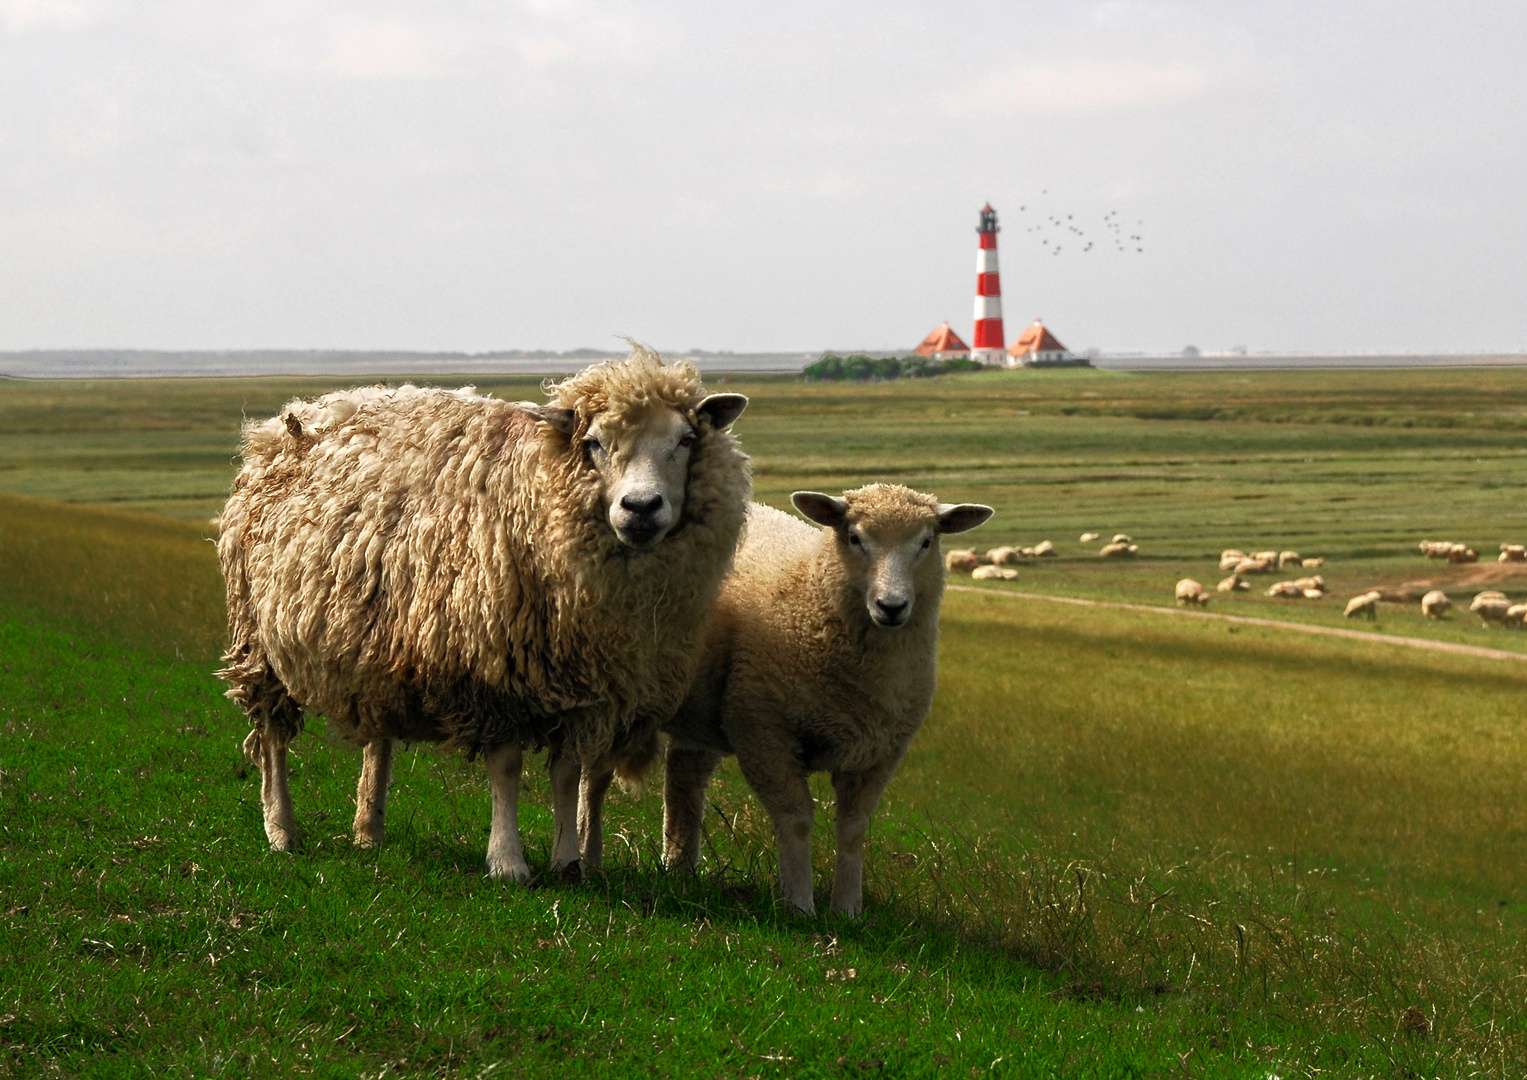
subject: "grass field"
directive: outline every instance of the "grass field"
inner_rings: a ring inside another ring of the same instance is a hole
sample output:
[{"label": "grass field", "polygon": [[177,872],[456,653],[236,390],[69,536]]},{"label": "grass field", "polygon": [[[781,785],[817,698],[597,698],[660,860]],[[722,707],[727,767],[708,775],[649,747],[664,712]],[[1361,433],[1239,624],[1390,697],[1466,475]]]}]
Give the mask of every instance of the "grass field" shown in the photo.
[{"label": "grass field", "polygon": [[[297,745],[293,789],[311,847],[295,859],[263,851],[256,775],[238,757],[244,725],[210,676],[220,631],[217,571],[205,524],[229,479],[236,422],[319,384],[189,382],[0,386],[0,488],[35,498],[0,497],[0,955],[0,1075],[627,1076],[1520,1076],[1526,1072],[1527,866],[1527,665],[1155,615],[954,592],[946,601],[938,701],[874,824],[863,922],[798,921],[776,908],[766,821],[732,767],[717,784],[705,872],[694,882],[671,881],[655,865],[660,808],[654,795],[616,801],[610,871],[589,885],[507,889],[481,876],[489,813],[481,767],[420,747],[402,755],[386,850],[355,852],[346,838],[357,758],[314,726]],[[1178,576],[1213,580],[1220,547],[1290,547],[1325,556],[1332,584],[1459,582],[1497,567],[1437,567],[1413,553],[1423,536],[1490,545],[1527,534],[1509,494],[1523,481],[1527,371],[1196,373],[1027,372],[853,388],[735,379],[755,401],[741,425],[763,498],[887,477],[999,508],[981,543],[1055,538],[1063,557],[1025,570],[1019,589],[1165,603]],[[1521,650],[1525,636],[1454,621],[1436,626],[1389,604],[1378,629]],[[1088,557],[1074,537],[1085,528],[1131,531],[1146,556],[1124,567]],[[1235,597],[1216,609],[1341,624],[1334,606]],[[550,826],[543,775],[532,767],[524,820],[533,863],[545,864]],[[831,802],[822,800],[818,885],[828,881]],[[500,384],[494,392],[523,398],[534,386]]]}]

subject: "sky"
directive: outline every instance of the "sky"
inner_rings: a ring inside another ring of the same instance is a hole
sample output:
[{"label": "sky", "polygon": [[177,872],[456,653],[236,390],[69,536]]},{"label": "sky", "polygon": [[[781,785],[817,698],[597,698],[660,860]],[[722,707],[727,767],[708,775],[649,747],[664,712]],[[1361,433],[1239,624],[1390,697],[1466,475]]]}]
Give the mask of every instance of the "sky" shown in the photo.
[{"label": "sky", "polygon": [[1527,4],[1490,2],[1155,3],[655,2],[451,0],[375,4],[326,0],[0,0],[0,349],[64,348],[457,350],[615,348],[622,333],[670,350],[768,351],[910,347],[943,320],[970,338],[978,209],[997,208],[1008,339],[1038,316],[1072,349],[1344,352],[1527,351]]}]

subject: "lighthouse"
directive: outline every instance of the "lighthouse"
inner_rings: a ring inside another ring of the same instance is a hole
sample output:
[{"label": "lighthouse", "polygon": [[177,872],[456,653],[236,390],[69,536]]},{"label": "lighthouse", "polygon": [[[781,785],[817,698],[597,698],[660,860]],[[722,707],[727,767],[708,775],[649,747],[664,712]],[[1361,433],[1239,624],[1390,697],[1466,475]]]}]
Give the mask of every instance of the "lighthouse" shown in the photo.
[{"label": "lighthouse", "polygon": [[996,213],[988,202],[980,212],[978,231],[977,285],[974,306],[974,336],[970,357],[987,364],[1000,365],[1005,362],[1005,342],[1001,309],[1001,295],[997,253],[997,226]]}]

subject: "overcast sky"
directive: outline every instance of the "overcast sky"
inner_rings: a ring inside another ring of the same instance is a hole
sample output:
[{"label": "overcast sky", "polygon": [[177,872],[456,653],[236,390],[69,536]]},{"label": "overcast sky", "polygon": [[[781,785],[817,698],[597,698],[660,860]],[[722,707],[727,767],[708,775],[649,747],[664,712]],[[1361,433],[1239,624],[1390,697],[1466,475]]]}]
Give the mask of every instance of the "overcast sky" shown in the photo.
[{"label": "overcast sky", "polygon": [[458,349],[610,347],[621,332],[669,349],[779,350],[911,346],[942,319],[970,335],[977,209],[988,199],[998,211],[1008,338],[1038,315],[1072,348],[1522,351],[1527,343],[1527,5],[1512,3],[895,3],[436,2],[0,0],[0,349],[81,347]]}]

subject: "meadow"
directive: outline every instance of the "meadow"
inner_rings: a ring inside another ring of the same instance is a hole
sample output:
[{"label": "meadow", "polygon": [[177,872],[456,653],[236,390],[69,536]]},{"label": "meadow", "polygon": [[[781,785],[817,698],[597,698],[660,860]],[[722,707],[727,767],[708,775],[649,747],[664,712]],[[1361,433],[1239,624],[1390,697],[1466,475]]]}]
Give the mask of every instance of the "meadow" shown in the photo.
[{"label": "meadow", "polygon": [[[1001,594],[1017,591],[1169,605],[1179,576],[1215,581],[1221,547],[1290,547],[1325,557],[1335,597],[1377,583],[1397,592],[1440,583],[1461,600],[1487,580],[1519,598],[1527,582],[1506,567],[1427,564],[1414,549],[1421,538],[1466,540],[1491,560],[1497,543],[1527,535],[1514,494],[1527,478],[1527,371],[1206,373],[1017,372],[856,386],[733,378],[754,401],[738,429],[755,461],[758,497],[782,506],[790,491],[888,479],[998,508],[980,544],[1054,539],[1062,557],[1022,569],[1019,583],[946,597],[938,700],[872,829],[863,921],[798,920],[776,906],[768,824],[731,766],[715,787],[702,875],[679,882],[657,867],[660,806],[654,794],[616,799],[608,871],[588,884],[506,888],[482,876],[489,806],[480,766],[418,746],[401,755],[387,849],[353,851],[347,837],[358,756],[312,723],[294,758],[294,798],[311,843],[297,858],[268,855],[259,829],[258,776],[238,754],[245,725],[211,676],[222,628],[210,524],[235,465],[237,424],[327,380],[0,383],[0,897],[0,1075],[629,1076],[1521,1076],[1527,1069],[1525,664],[1132,611],[1081,608]],[[1483,628],[1465,615],[1434,625],[1398,602],[1385,605],[1375,631],[1527,652],[1527,634]],[[1212,609],[1341,626],[1340,604],[1251,597],[1216,598]],[[533,865],[545,867],[550,826],[543,772],[531,766],[524,820]],[[1102,562],[1075,538],[1082,530],[1131,532],[1143,552],[1132,564]],[[830,789],[820,788],[818,886],[830,872]],[[535,397],[533,381],[479,379],[498,396]]]}]

